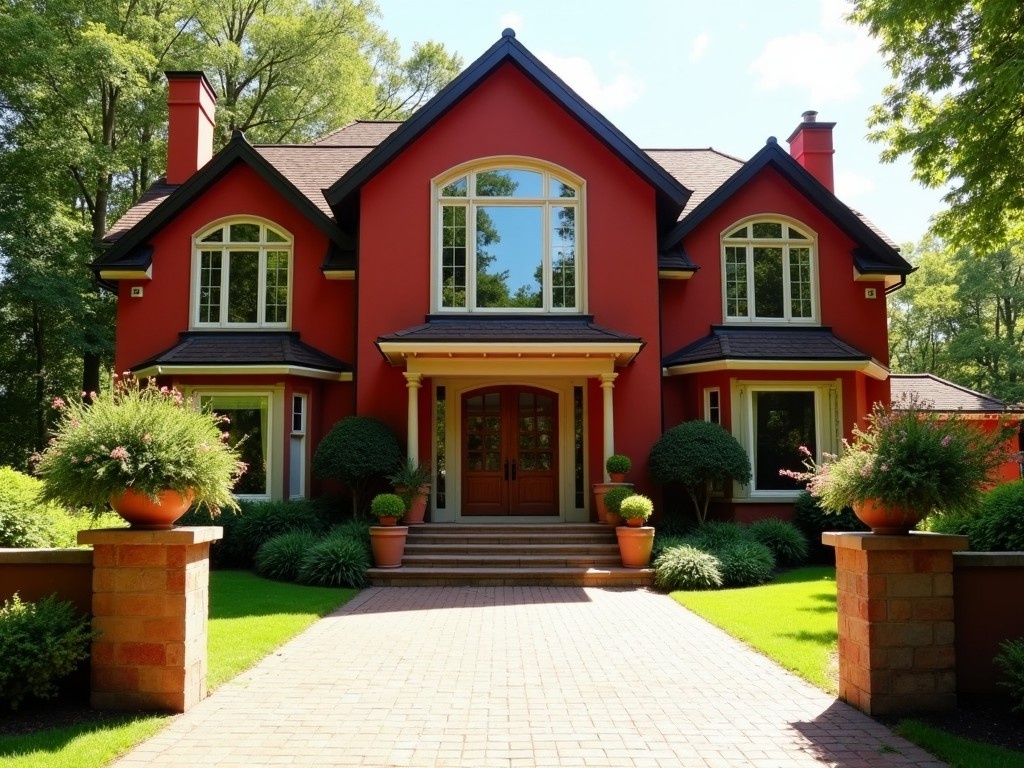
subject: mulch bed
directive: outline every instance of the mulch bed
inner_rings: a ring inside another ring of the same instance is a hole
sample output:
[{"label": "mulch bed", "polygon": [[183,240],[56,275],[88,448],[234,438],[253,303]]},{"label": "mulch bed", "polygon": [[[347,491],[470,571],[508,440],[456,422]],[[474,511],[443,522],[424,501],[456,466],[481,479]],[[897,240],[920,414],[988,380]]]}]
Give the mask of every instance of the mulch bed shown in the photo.
[{"label": "mulch bed", "polygon": [[71,697],[61,697],[53,700],[26,702],[17,710],[0,710],[0,737],[7,736],[26,735],[49,729],[104,724],[130,720],[147,713],[91,709],[87,700]]},{"label": "mulch bed", "polygon": [[913,719],[927,724],[954,735],[1024,753],[1024,713],[1012,712],[1010,700],[979,698],[960,701],[958,709],[951,712],[920,714],[911,718],[897,717],[885,717],[875,718],[891,727],[905,719]]}]

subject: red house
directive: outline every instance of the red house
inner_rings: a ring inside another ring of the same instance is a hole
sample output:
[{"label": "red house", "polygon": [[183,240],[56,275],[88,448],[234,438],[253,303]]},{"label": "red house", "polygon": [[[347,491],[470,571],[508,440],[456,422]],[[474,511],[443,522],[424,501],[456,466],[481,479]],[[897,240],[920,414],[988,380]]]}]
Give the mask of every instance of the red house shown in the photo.
[{"label": "red house", "polygon": [[116,369],[155,376],[230,415],[254,468],[237,489],[240,496],[283,498],[309,496],[311,452],[334,423],[351,413],[379,417],[407,441],[408,454],[438,471],[430,513],[433,521],[591,520],[590,484],[604,480],[604,458],[614,451],[632,456],[637,486],[654,493],[645,466],[649,449],[667,427],[695,417],[720,422],[746,446],[755,469],[753,482],[726,491],[738,516],[759,515],[793,499],[797,490],[777,469],[798,463],[797,445],[835,451],[848,427],[889,394],[885,297],[912,269],[889,240],[832,194],[832,126],[806,112],[783,150],[773,137],[747,162],[710,150],[641,150],[531,54],[510,31],[405,123],[358,121],[308,145],[252,146],[240,134],[211,158],[214,92],[202,73],[168,73],[170,116],[167,175],[108,233],[109,250],[93,265],[101,280],[118,293]]}]

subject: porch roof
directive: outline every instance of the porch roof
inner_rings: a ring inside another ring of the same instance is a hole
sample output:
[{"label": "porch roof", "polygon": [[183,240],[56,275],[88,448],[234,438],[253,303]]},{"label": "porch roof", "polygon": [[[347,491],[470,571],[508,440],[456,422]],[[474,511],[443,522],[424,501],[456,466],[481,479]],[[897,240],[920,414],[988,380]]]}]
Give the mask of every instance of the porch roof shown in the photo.
[{"label": "porch roof", "polygon": [[352,366],[302,341],[298,332],[286,331],[222,332],[212,331],[181,332],[179,343],[132,368],[135,375],[203,374],[287,374],[335,380],[352,380]]},{"label": "porch roof", "polygon": [[830,327],[742,327],[712,326],[710,334],[663,358],[663,367],[666,375],[677,375],[724,369],[787,370],[860,371],[883,381],[889,375],[886,367],[875,359],[835,336]]},{"label": "porch roof", "polygon": [[581,359],[603,358],[613,361],[615,366],[627,366],[646,344],[640,337],[596,325],[591,315],[551,316],[497,315],[475,316],[443,316],[431,315],[421,324],[379,337],[376,343],[384,357],[394,366],[405,366],[410,358],[428,357],[451,359],[459,358],[520,359],[526,358]]},{"label": "porch roof", "polygon": [[899,409],[901,399],[915,397],[921,401],[924,409],[939,412],[952,412],[952,411],[996,414],[1018,409],[993,396],[972,390],[928,373],[919,374],[891,374],[890,379],[891,398],[895,408]]}]

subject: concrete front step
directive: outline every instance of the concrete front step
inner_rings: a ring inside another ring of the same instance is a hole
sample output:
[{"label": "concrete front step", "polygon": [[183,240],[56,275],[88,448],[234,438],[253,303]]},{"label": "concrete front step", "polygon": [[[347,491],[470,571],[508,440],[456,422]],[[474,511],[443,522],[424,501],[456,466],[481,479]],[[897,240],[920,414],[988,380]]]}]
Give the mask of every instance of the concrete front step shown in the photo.
[{"label": "concrete front step", "polygon": [[393,569],[372,568],[368,573],[373,586],[489,586],[512,585],[555,586],[651,587],[654,573],[648,569],[627,569],[622,567],[614,528],[594,523],[572,524],[514,523],[510,524],[430,524],[410,526],[402,567]]},{"label": "concrete front step", "polygon": [[384,569],[370,568],[368,573],[373,586],[558,586],[643,588],[653,586],[653,571],[649,569],[628,569],[620,567],[600,568],[493,568],[480,567],[466,568],[428,568],[403,565],[399,568]]}]

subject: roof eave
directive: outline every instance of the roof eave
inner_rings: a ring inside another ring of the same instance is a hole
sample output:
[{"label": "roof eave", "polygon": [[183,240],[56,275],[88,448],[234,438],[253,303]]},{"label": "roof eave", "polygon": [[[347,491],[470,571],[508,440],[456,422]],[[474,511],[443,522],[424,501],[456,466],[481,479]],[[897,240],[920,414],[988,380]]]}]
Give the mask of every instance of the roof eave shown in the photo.
[{"label": "roof eave", "polygon": [[814,372],[814,371],[859,372],[875,379],[885,381],[889,374],[888,368],[875,359],[859,360],[817,360],[751,359],[721,358],[709,360],[663,366],[663,376],[667,377],[707,372],[740,370]]}]

